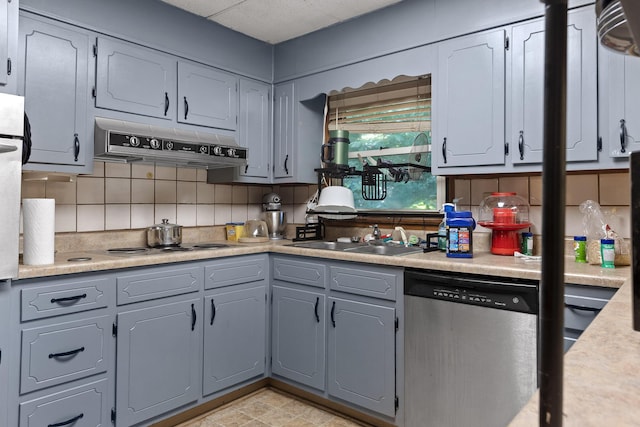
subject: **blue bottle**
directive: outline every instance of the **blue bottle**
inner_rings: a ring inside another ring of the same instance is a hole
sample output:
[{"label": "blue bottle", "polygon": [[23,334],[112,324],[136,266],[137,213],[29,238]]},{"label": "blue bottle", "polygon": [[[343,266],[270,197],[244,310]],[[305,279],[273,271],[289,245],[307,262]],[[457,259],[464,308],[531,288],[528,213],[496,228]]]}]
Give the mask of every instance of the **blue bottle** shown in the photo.
[{"label": "blue bottle", "polygon": [[475,228],[476,224],[470,211],[460,211],[458,212],[448,212],[446,219],[446,236],[447,234],[446,256],[456,258],[471,258],[473,255],[472,232]]}]

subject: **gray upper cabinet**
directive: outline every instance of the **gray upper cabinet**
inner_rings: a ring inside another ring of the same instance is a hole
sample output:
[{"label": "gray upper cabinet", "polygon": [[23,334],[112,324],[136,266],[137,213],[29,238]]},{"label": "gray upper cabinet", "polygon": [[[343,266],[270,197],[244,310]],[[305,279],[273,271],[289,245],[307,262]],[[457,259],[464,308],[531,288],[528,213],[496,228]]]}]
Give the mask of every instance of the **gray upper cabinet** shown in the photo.
[{"label": "gray upper cabinet", "polygon": [[177,71],[175,58],[150,49],[112,39],[99,37],[97,44],[97,71],[96,94],[96,107],[109,109],[154,117],[169,120],[174,120],[176,113],[176,79]]},{"label": "gray upper cabinet", "polygon": [[391,417],[395,415],[395,309],[368,303],[329,297],[328,304],[330,323],[328,334],[328,391],[330,395]]},{"label": "gray upper cabinet", "polygon": [[272,373],[319,390],[325,390],[325,375],[326,371],[325,350],[325,330],[326,320],[324,291],[298,289],[282,286],[286,283],[275,281],[272,290]]},{"label": "gray upper cabinet", "polygon": [[248,287],[242,285],[217,289],[214,293],[204,298],[204,352],[203,395],[207,395],[264,374],[266,363],[266,280]]},{"label": "gray upper cabinet", "polygon": [[434,98],[434,167],[441,168],[460,166],[502,165],[506,162],[504,148],[505,132],[505,31],[501,29],[458,38],[441,43],[438,47],[438,73],[435,77]]},{"label": "gray upper cabinet", "polygon": [[[25,96],[25,109],[30,121],[33,145],[30,162],[25,169],[44,169],[65,172],[88,172],[92,171],[93,141],[89,141],[87,108],[90,100],[89,82],[93,75],[93,67],[89,66],[90,39],[89,34],[78,29],[51,20],[23,15],[20,19],[19,38],[19,69],[18,94]],[[69,166],[66,170],[55,165]]]},{"label": "gray upper cabinet", "polygon": [[151,307],[130,310],[117,315],[116,393],[116,426],[131,426],[194,401],[201,395],[201,344],[202,336],[201,309],[202,299],[192,299],[171,303],[160,303]]},{"label": "gray upper cabinet", "polygon": [[620,54],[601,47],[599,53],[599,76],[600,136],[602,137],[604,150],[608,151],[609,156],[616,158],[627,157],[630,152],[640,150],[640,58]]},{"label": "gray upper cabinet", "polygon": [[[544,20],[541,19],[514,26],[512,30],[512,76],[511,80],[512,112],[511,144],[513,164],[542,163],[543,135],[544,70]],[[566,161],[594,161],[598,159],[597,146],[597,93],[596,89],[597,79],[596,73],[597,65],[596,54],[597,44],[595,30],[595,15],[592,7],[569,12],[568,21],[567,76]]]},{"label": "gray upper cabinet", "polygon": [[249,148],[247,164],[244,169],[240,168],[239,173],[241,182],[263,183],[269,183],[271,175],[270,167],[271,163],[271,148],[272,144],[271,129],[271,85],[247,79],[240,78],[240,101],[238,135],[240,145]]},{"label": "gray upper cabinet", "polygon": [[0,0],[0,92],[11,93],[15,93],[16,87],[16,83],[15,72],[17,48],[18,32],[18,1]]},{"label": "gray upper cabinet", "polygon": [[220,71],[210,67],[179,61],[178,66],[177,106],[178,110],[177,122],[231,130],[235,130],[237,125],[237,107],[238,77],[232,74]]},{"label": "gray upper cabinet", "polygon": [[274,143],[273,174],[274,180],[293,177],[296,165],[294,159],[294,154],[295,146],[294,141],[295,119],[294,83],[291,82],[275,86],[274,93]]}]

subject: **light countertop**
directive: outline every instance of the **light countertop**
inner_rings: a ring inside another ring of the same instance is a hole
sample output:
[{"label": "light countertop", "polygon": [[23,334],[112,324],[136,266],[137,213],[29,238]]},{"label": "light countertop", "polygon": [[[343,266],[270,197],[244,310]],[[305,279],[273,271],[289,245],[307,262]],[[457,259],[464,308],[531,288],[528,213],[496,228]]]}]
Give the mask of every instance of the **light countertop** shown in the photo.
[{"label": "light countertop", "polygon": [[[565,257],[565,282],[620,288],[603,310],[566,354],[564,360],[564,425],[581,427],[610,425],[621,426],[640,426],[640,332],[633,331],[631,324],[631,294],[630,267],[606,269],[586,264],[578,264]],[[187,261],[269,252],[393,266],[539,279],[541,262],[525,261],[514,257],[496,256],[487,252],[475,253],[472,259],[447,258],[443,253],[437,252],[392,256],[346,253],[286,246],[291,241],[273,241],[268,243],[250,245],[229,243],[229,248],[129,257],[111,256],[100,250],[56,253],[54,265],[42,266],[20,266],[19,275],[21,279]],[[538,393],[531,400],[513,421],[509,427],[538,426]],[[92,256],[90,261],[68,261],[69,258]]]}]

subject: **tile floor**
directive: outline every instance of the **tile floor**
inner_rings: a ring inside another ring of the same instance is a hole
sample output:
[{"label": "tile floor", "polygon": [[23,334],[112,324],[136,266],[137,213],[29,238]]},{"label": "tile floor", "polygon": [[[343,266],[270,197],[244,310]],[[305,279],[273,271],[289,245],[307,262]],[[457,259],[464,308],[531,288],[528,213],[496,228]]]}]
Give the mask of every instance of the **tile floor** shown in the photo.
[{"label": "tile floor", "polygon": [[359,427],[367,425],[358,423],[322,409],[303,401],[269,388],[264,388],[249,395],[214,410],[195,419],[182,423],[177,427]]}]

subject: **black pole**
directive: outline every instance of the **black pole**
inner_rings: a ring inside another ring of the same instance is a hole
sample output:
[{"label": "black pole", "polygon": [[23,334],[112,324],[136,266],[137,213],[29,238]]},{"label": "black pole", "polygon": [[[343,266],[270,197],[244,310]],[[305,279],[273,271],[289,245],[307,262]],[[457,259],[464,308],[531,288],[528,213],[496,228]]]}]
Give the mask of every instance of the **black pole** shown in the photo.
[{"label": "black pole", "polygon": [[565,180],[566,156],[565,151],[566,111],[567,29],[567,0],[545,0],[545,41],[544,122],[542,223],[542,264],[540,288],[540,362],[539,369],[540,391],[539,426],[562,426],[563,386],[563,333],[565,204]]}]

